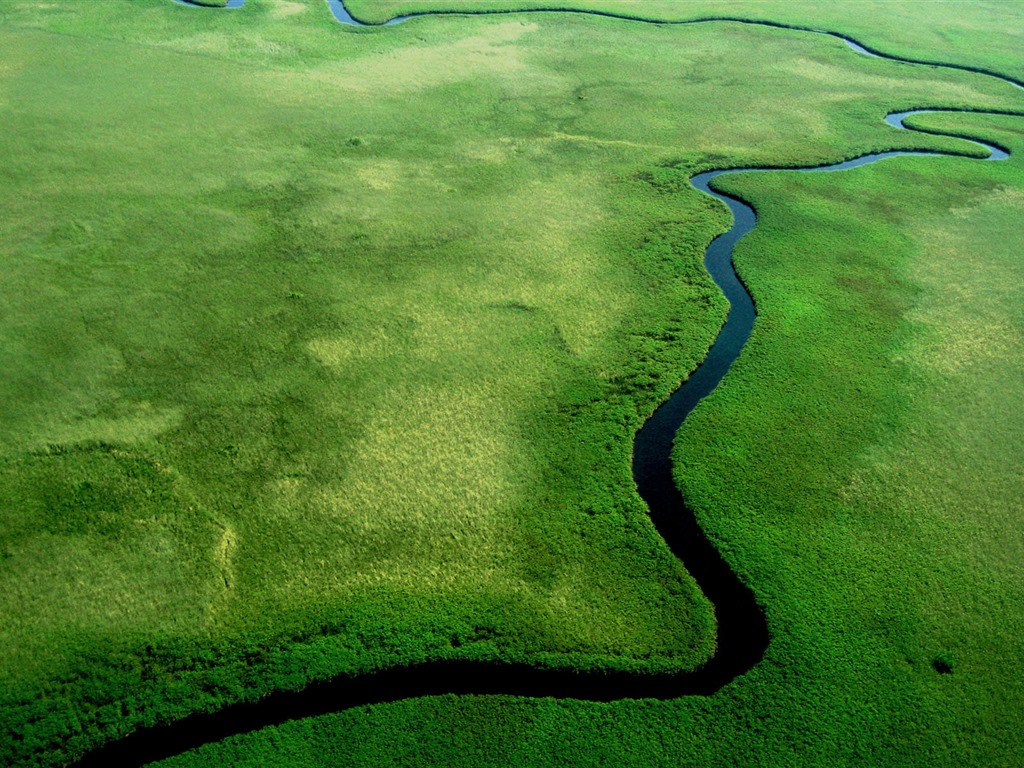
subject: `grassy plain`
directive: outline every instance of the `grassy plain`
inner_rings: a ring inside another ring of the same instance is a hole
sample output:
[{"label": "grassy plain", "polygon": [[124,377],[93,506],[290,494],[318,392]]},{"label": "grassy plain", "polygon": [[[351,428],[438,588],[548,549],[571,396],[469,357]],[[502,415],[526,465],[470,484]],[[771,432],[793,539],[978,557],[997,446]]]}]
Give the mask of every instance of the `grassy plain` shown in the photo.
[{"label": "grassy plain", "polygon": [[[661,29],[584,17],[425,19],[387,30],[351,32],[333,25],[320,2],[251,2],[245,12],[207,13],[155,1],[55,5],[11,2],[0,8],[0,104],[5,127],[0,244],[4,278],[1,497],[4,501],[0,599],[5,763],[57,763],[138,724],[306,683],[314,678],[434,658],[520,659],[551,666],[685,669],[701,664],[714,643],[710,608],[650,528],[629,477],[630,442],[638,423],[702,355],[724,310],[699,265],[703,245],[723,223],[722,213],[685,188],[689,169],[721,164],[808,163],[890,146],[960,144],[895,133],[877,120],[883,111],[922,103],[1010,108],[1014,94],[973,74],[940,73],[857,57],[835,40],[727,24]],[[761,715],[748,688],[703,702],[593,704],[476,698],[410,701],[293,725],[224,746],[265,765],[269,742],[295,744],[294,760],[366,759],[444,763],[488,753],[500,762],[521,736],[536,759],[558,759],[551,739],[596,755],[647,717],[640,765],[713,745],[714,729]],[[774,631],[796,633],[759,675],[807,648],[785,600],[770,612]],[[779,585],[735,559],[771,607]],[[709,528],[731,547],[750,530],[717,528],[709,510]],[[706,488],[682,477],[695,499],[725,510]],[[447,753],[452,723],[463,729],[461,755]],[[331,745],[294,736],[334,733]],[[749,76],[750,58],[772,63]],[[222,759],[204,750],[183,760]],[[770,679],[766,691],[795,695]]]},{"label": "grassy plain", "polygon": [[700,507],[702,523],[765,604],[774,640],[763,663],[711,698],[600,703],[487,697],[437,697],[362,708],[229,739],[160,764],[169,768],[214,765],[259,766],[272,754],[279,764],[293,766],[381,765],[866,766],[1016,766],[1022,749],[1020,717],[1024,686],[1015,671],[1024,661],[1024,538],[1020,527],[1024,479],[1017,449],[1024,434],[1024,417],[1013,405],[1023,395],[1024,322],[1019,221],[1024,209],[1024,131],[1018,118],[947,118],[918,118],[927,127],[976,132],[1015,149],[1015,158],[1001,165],[946,158],[908,158],[840,174],[765,173],[730,179],[722,185],[758,204],[762,223],[738,251],[738,266],[753,289],[761,314],[754,335],[726,385],[690,417],[677,448],[678,477],[689,498]]},{"label": "grassy plain", "polygon": [[589,10],[648,19],[683,21],[713,17],[740,18],[837,31],[890,54],[919,60],[951,62],[993,70],[1024,81],[1024,65],[1018,52],[1024,47],[1024,7],[1013,0],[983,0],[967,3],[954,0],[916,0],[896,3],[891,0],[862,0],[824,3],[817,0],[599,0],[365,0],[346,0],[346,7],[360,20],[379,23],[404,14],[435,10],[466,11],[523,10],[549,8]]}]

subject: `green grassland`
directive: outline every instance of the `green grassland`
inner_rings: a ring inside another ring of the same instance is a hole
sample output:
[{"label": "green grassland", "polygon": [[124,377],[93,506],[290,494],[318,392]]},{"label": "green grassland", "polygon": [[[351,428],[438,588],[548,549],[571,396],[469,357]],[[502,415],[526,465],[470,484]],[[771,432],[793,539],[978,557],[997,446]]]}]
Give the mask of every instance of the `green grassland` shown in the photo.
[{"label": "green grassland", "polygon": [[[134,727],[332,676],[439,658],[520,660],[543,666],[674,671],[698,667],[715,647],[712,609],[654,532],[628,475],[632,433],[702,355],[724,317],[725,305],[699,265],[704,244],[725,225],[725,213],[685,185],[692,169],[757,163],[806,164],[902,145],[972,152],[959,141],[894,132],[879,121],[884,111],[921,104],[1020,109],[1020,95],[987,78],[863,58],[827,37],[730,24],[658,28],[587,16],[422,19],[385,30],[343,30],[319,1],[250,0],[244,12],[203,12],[159,0],[6,4],[0,7],[0,101],[6,161],[0,166],[3,373],[0,377],[0,753],[5,764],[58,764]],[[979,745],[966,731],[1002,734],[1021,693],[997,673],[1021,654],[1010,633],[1020,600],[1009,567],[1015,423],[1005,414],[1015,350],[1012,279],[1008,213],[1021,203],[1019,166],[917,158],[844,176],[762,176],[728,180],[765,214],[738,263],[764,315],[732,387],[703,407],[680,449],[680,481],[729,559],[764,601],[776,641],[764,666],[711,700],[598,704],[475,697],[411,700],[283,726],[182,756],[181,762],[281,762],[502,763],[515,752],[540,763],[589,753],[639,763],[769,753],[769,765],[848,748],[847,758],[885,754],[884,724],[901,755],[918,755],[917,730],[966,754]],[[976,415],[947,416],[946,348],[963,367],[987,338],[1002,351],[985,371],[991,390]],[[814,273],[786,273],[825,221],[842,244],[879,243],[877,264],[846,256]],[[982,225],[977,282],[965,287],[959,248]],[[1018,122],[977,118],[968,123],[1013,145]],[[794,745],[786,729],[814,714],[818,741]],[[772,444],[774,401],[801,423]],[[941,270],[928,269],[936,240],[949,244]],[[991,765],[1020,745],[994,737]],[[781,391],[764,385],[788,376],[810,389]],[[937,676],[930,663],[948,655],[955,673]],[[901,728],[891,718],[908,710],[921,726]],[[954,433],[963,456],[943,453]],[[942,315],[952,294],[961,316]]]},{"label": "green grassland", "polygon": [[764,662],[711,698],[600,703],[491,697],[437,697],[373,706],[265,729],[162,762],[168,768],[212,765],[259,766],[268,758],[288,766],[401,765],[1000,766],[1017,766],[1022,746],[1020,715],[1024,686],[1016,671],[1024,660],[1024,538],[1019,525],[1024,484],[1018,452],[1024,418],[1012,404],[1022,396],[1024,345],[1019,219],[1024,209],[1024,133],[1019,119],[927,117],[914,121],[925,126],[980,134],[1015,149],[1015,158],[999,165],[944,158],[906,158],[840,174],[761,173],[727,179],[722,186],[753,201],[761,212],[759,227],[737,250],[737,264],[754,291],[761,314],[753,336],[726,385],[695,412],[684,428],[676,454],[679,482],[700,509],[701,521],[765,604],[774,639]]},{"label": "green grassland", "polygon": [[719,17],[765,21],[839,32],[892,55],[927,61],[950,62],[987,69],[1024,81],[1024,65],[1018,52],[1024,47],[1024,6],[1011,0],[980,0],[967,3],[955,0],[913,0],[905,3],[888,0],[856,0],[852,2],[820,2],[816,0],[613,0],[346,0],[346,7],[361,21],[380,23],[400,15],[440,10],[473,12],[502,10],[559,9],[589,10],[637,18],[679,21]]}]

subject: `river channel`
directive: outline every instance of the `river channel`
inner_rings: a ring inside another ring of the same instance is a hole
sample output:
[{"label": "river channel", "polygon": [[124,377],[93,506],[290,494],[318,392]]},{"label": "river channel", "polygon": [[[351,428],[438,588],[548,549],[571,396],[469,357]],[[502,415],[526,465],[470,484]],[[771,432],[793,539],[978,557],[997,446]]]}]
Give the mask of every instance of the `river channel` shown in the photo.
[{"label": "river channel", "polygon": [[[194,715],[169,725],[144,729],[92,752],[77,766],[139,765],[179,753],[199,745],[288,720],[322,714],[364,704],[446,693],[545,696],[605,701],[627,698],[671,698],[689,695],[710,695],[752,668],[762,659],[770,640],[764,614],[750,589],[736,576],[704,534],[672,478],[671,455],[674,439],[689,413],[719,386],[749,338],[757,316],[753,300],[732,266],[733,248],[757,223],[756,211],[743,201],[715,190],[714,181],[721,176],[770,170],[806,173],[839,172],[895,157],[951,155],[932,151],[903,150],[868,154],[827,165],[796,168],[755,167],[711,170],[694,175],[689,181],[698,190],[721,201],[732,212],[733,225],[709,244],[703,257],[706,268],[731,305],[727,319],[703,362],[648,420],[635,436],[632,469],[638,492],[648,506],[656,528],[714,605],[718,626],[718,648],[713,658],[700,670],[678,675],[592,674],[536,669],[530,666],[456,662],[426,664],[313,684],[298,692],[278,692],[254,703],[233,705],[210,715]],[[1019,81],[973,67],[917,61],[883,54],[841,34],[823,30],[740,19],[718,18],[668,23],[681,24],[728,21],[799,30],[839,38],[859,55],[978,72],[1022,89]],[[912,115],[963,110],[917,109],[886,114],[883,120],[898,130],[914,130],[903,122]],[[370,27],[351,16],[342,0],[326,0],[337,22]],[[607,13],[550,9],[516,13],[587,13],[643,23],[667,23]],[[390,20],[387,26],[427,15],[477,15],[506,12],[448,12],[423,12]],[[988,150],[987,160],[1004,160],[1010,155],[1004,148],[958,136]],[[227,8],[242,8],[246,0],[230,0]],[[173,1],[196,8],[209,8],[182,0]],[[931,130],[920,133],[954,136]]]}]

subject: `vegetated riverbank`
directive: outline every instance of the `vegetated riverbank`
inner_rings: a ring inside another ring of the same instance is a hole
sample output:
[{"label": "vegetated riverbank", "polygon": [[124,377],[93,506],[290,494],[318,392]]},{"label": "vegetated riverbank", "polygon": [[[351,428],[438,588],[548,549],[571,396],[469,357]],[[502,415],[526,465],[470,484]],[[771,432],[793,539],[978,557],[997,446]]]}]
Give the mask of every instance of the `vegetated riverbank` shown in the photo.
[{"label": "vegetated riverbank", "polygon": [[[240,538],[236,527],[234,534],[230,529],[217,527],[216,523],[210,522],[210,535],[213,540],[212,550],[215,554],[231,555],[223,558],[224,563],[231,565],[234,569],[226,569],[217,559],[211,564],[218,567],[211,575],[213,583],[219,583],[228,590],[251,589],[247,584],[245,572],[239,572],[239,567],[244,564],[245,558],[232,553],[232,548],[238,546],[237,542],[240,540],[251,548],[246,553],[247,557],[254,555],[251,549],[252,544],[251,533],[247,539],[244,529]],[[663,195],[675,187],[679,183],[685,184],[686,172],[677,170],[673,167],[666,166],[657,169],[647,177],[637,179],[637,184],[631,184],[629,191],[630,196],[643,195],[643,208],[649,208],[646,213],[650,215],[652,211],[656,211],[660,217],[672,207],[663,200],[659,204],[659,195]],[[155,653],[150,661],[144,661],[143,672],[156,672],[159,678],[154,685],[162,687],[171,682],[175,673],[175,664],[180,664],[182,660],[174,658],[174,649],[166,645],[155,649]],[[316,676],[322,672],[323,668],[317,669],[315,664],[322,662],[322,657],[316,656],[317,651],[313,648],[313,655],[304,657],[300,654],[293,653],[292,659],[296,666],[281,665],[277,667],[275,671],[294,679],[291,684],[301,684],[301,680]],[[665,249],[665,254],[670,253],[674,256],[700,253],[686,240],[687,234],[685,228],[680,227],[679,239],[673,241],[670,245],[660,239],[655,239],[650,242],[646,251],[640,253],[649,255],[654,263],[661,263],[656,261],[662,251],[658,249]],[[193,460],[191,465],[188,460],[182,461],[184,457],[179,454],[176,458],[175,465],[179,468],[184,468],[188,471],[179,474],[179,478],[184,477],[188,482],[190,488],[182,488],[181,480],[177,480],[177,491],[172,487],[170,494],[174,497],[184,499],[182,510],[195,506],[190,497],[196,487],[197,479],[202,477],[201,473],[195,473],[197,463]],[[236,684],[230,672],[222,675],[216,680],[211,677],[208,681],[214,684],[214,690],[206,689],[211,701],[219,697],[223,700],[229,699],[232,694],[230,688]],[[217,441],[217,445],[224,443],[229,454],[239,455],[239,452],[244,456],[247,449],[245,441],[236,442]],[[289,302],[297,302],[309,295],[309,289],[301,290],[302,286],[298,286],[289,292],[283,305],[287,307]],[[258,656],[253,659],[247,659],[246,664],[250,669],[257,668],[261,664],[269,663],[274,664],[278,663],[273,655],[268,656]],[[468,633],[467,638],[470,645],[486,649],[487,644],[495,642],[494,638],[480,638]],[[112,686],[107,688],[105,692],[102,688],[112,681],[108,680],[101,684],[94,684],[90,692],[91,696],[98,695],[105,696],[117,690]],[[672,330],[676,338],[655,340],[651,339],[644,343],[663,342],[667,348],[679,347],[681,339],[677,336],[678,331]],[[563,335],[561,342],[576,349],[576,353],[578,356],[578,338],[574,338],[571,334],[565,336],[565,330],[570,326],[563,326],[561,330]],[[73,451],[67,454],[54,453],[57,462],[79,462],[78,454]],[[633,162],[633,158],[650,154],[650,146],[642,145],[637,147],[637,151],[630,156],[629,162]],[[232,595],[215,595],[218,606],[231,606]],[[124,676],[126,683],[130,685],[134,684],[134,673],[129,665],[125,665]],[[595,165],[606,166],[614,159],[603,154],[599,157],[595,157],[593,161]],[[672,297],[666,295],[663,306],[657,307],[657,311],[651,313],[656,316],[672,303],[671,299],[678,299],[678,296]],[[652,269],[650,273],[651,285],[657,285],[666,275],[656,275],[657,270]],[[657,369],[662,363],[655,364],[648,358],[644,364],[644,373]],[[287,240],[289,245],[294,247],[296,244],[294,232],[285,232],[282,241]],[[547,535],[551,534],[551,520],[550,515],[546,514],[544,523]],[[710,218],[700,222],[694,223],[708,230],[712,229]],[[97,445],[97,460],[108,461],[102,457],[107,449]],[[85,519],[82,528],[77,534],[81,535],[89,530],[90,522]],[[615,144],[602,146],[599,140],[598,145],[603,153],[608,152],[609,148],[620,146]],[[590,30],[590,26],[584,25],[571,31],[577,33]],[[131,497],[127,495],[122,498],[125,508],[133,507],[133,503],[127,503]],[[658,229],[662,234],[666,229],[666,224],[664,218],[658,224]],[[206,487],[202,497],[208,505],[210,487]],[[392,645],[385,645],[384,650],[389,652],[402,650]],[[275,408],[280,408],[288,400],[278,400],[273,403]],[[215,520],[224,519],[224,509],[217,509],[218,515]],[[178,693],[183,693],[182,702],[186,701],[189,694],[183,689],[179,689]],[[307,262],[296,266],[309,271],[311,265]],[[634,250],[627,253],[632,259],[637,260],[638,253]],[[223,292],[220,297],[222,303],[224,298],[223,290],[226,286],[222,282],[217,289]],[[366,626],[366,622],[371,616],[355,617],[363,622],[362,626]],[[125,717],[122,709],[121,719],[117,722],[123,723],[129,720],[131,716]],[[267,361],[265,354],[258,362],[260,366],[265,366]],[[282,680],[281,675],[266,684],[273,685]],[[303,148],[316,147],[315,142],[307,142]],[[574,181],[574,192],[578,194],[578,177]],[[653,400],[655,395],[649,393],[643,396],[646,399]],[[373,76],[373,70],[364,71],[364,76]],[[572,157],[573,164],[580,163],[580,157]],[[571,138],[560,140],[569,143],[569,148],[573,146]],[[695,273],[693,285],[699,285],[699,279]],[[508,630],[511,635],[516,631],[515,626],[510,626]],[[700,135],[701,131],[694,128],[693,133],[695,137]],[[61,693],[72,693],[75,689],[70,687]],[[280,273],[275,273],[275,277],[278,284],[280,283]],[[644,327],[642,320],[638,318],[637,327]],[[670,53],[666,48],[664,54],[667,62]],[[373,177],[376,182],[382,178],[379,173]],[[298,638],[293,638],[289,641],[293,643],[298,650],[299,643],[292,642]],[[609,55],[607,48],[602,49],[604,57]],[[310,114],[302,116],[309,120],[313,115],[312,110]],[[464,640],[460,638],[459,646],[467,645]],[[720,133],[715,138],[720,141],[724,135]],[[642,215],[641,211],[630,211],[635,215]],[[685,246],[681,251],[676,252],[681,243]],[[578,561],[578,556],[566,559],[573,561]],[[121,461],[120,457],[112,454],[114,460]],[[288,524],[294,525],[298,521],[291,519]],[[647,54],[660,53],[659,51],[646,51]],[[157,94],[162,98],[166,99],[168,94]],[[331,114],[330,117],[337,120],[338,114]],[[99,661],[103,654],[98,654],[95,661]],[[678,51],[671,51],[673,57],[678,55]],[[663,367],[671,369],[670,365],[665,362]],[[837,138],[835,144],[843,144],[841,140]],[[201,546],[196,549],[201,552],[206,550]],[[665,131],[657,128],[651,133],[656,135],[658,130]],[[902,82],[899,87],[905,89],[906,85]],[[479,190],[474,190],[474,195],[479,196]],[[607,355],[607,351],[602,349],[602,355],[597,356]],[[247,287],[252,288],[251,277]],[[68,696],[66,701],[74,701],[72,697]],[[280,264],[276,262],[275,267],[280,270]],[[635,122],[636,115],[632,115],[631,120]],[[332,269],[337,269],[337,264],[332,264]],[[715,64],[720,67],[723,63],[719,61]],[[404,106],[407,110],[410,106],[405,102]],[[865,131],[864,137],[868,137],[869,131]],[[99,507],[96,511],[103,512],[103,508]],[[188,24],[195,24],[199,22],[189,21]],[[712,298],[712,294],[708,294],[708,301]],[[376,638],[370,638],[371,642],[376,642]],[[295,219],[299,220],[303,218],[296,215]],[[155,667],[152,660],[159,662]],[[246,73],[247,79],[253,73]],[[928,98],[920,95],[914,98]],[[549,513],[551,509],[545,508],[545,512]],[[663,385],[655,384],[654,389]],[[303,395],[309,396],[308,389]],[[565,147],[559,146],[560,150],[564,151]],[[296,279],[296,275],[292,275],[291,280]],[[578,295],[574,293],[574,299],[578,299]],[[645,352],[650,355],[650,347]],[[58,458],[61,456],[68,456],[71,458]],[[292,585],[293,595],[296,585]],[[635,384],[639,385],[642,381],[638,380]],[[160,462],[156,462],[153,466],[158,466]],[[126,659],[130,664],[130,655]],[[335,149],[329,146],[324,149]],[[350,105],[346,105],[348,109],[352,109]],[[347,145],[357,147],[363,145]],[[303,243],[299,243],[306,247],[310,247]],[[642,137],[649,139],[650,135]],[[66,237],[62,242],[67,243]],[[635,386],[630,383],[629,388]],[[280,425],[277,425],[276,429],[280,429]],[[294,451],[294,447],[287,450]],[[205,40],[210,40],[209,35]],[[280,221],[280,216],[275,220]],[[624,462],[624,467],[629,465]],[[191,14],[194,18],[197,14]],[[671,262],[667,258],[666,263]],[[248,355],[252,360],[252,354]],[[650,387],[649,383],[644,387]],[[625,432],[628,436],[628,428]],[[257,647],[256,652],[261,651]],[[59,531],[55,533],[62,535]],[[20,562],[24,564],[23,558]],[[590,94],[592,99],[594,94]],[[294,365],[294,360],[290,363]],[[414,635],[413,640],[417,640]],[[311,659],[314,664],[310,664]],[[612,102],[616,101],[613,97]],[[294,374],[294,370],[290,372]],[[579,418],[578,414],[575,418]]]},{"label": "vegetated riverbank", "polygon": [[[761,318],[728,386],[704,404],[684,427],[676,452],[678,476],[715,540],[728,543],[731,557],[774,596],[768,605],[790,631],[777,634],[765,662],[712,698],[602,703],[469,696],[414,699],[297,721],[219,742],[160,764],[166,766],[257,765],[271,756],[290,765],[548,765],[600,761],[639,766],[695,761],[715,767],[748,763],[834,765],[1012,765],[1021,747],[1017,716],[1024,692],[1019,678],[1004,674],[1023,657],[1019,519],[1020,473],[1013,449],[1024,425],[1009,404],[1021,396],[1022,267],[1015,223],[1024,209],[1021,120],[1013,117],[930,115],[912,118],[917,127],[970,132],[1018,151],[1006,164],[942,158],[899,158],[846,174],[759,173],[722,178],[719,186],[754,203],[762,214],[758,228],[737,250],[738,268],[754,290]],[[743,480],[722,484],[740,465]]]}]

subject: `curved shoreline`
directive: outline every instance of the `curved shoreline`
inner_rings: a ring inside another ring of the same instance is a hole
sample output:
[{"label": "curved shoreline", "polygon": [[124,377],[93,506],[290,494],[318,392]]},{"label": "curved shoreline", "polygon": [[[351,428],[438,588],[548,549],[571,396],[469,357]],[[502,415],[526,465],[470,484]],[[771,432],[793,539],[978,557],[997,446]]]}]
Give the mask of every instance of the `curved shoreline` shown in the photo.
[{"label": "curved shoreline", "polygon": [[[138,765],[179,754],[200,745],[289,720],[319,715],[362,705],[439,694],[496,694],[609,701],[626,698],[666,698],[712,694],[756,665],[767,650],[769,637],[766,619],[751,590],[740,581],[702,531],[692,510],[686,505],[672,475],[671,454],[674,438],[688,415],[702,399],[715,390],[748,340],[756,317],[754,301],[732,266],[733,247],[757,225],[756,211],[742,199],[716,191],[712,182],[720,175],[766,171],[830,172],[849,169],[897,156],[958,156],[950,151],[896,150],[872,153],[829,164],[800,167],[755,166],[706,170],[689,178],[694,187],[726,204],[733,216],[733,225],[713,239],[705,251],[704,264],[730,303],[729,315],[705,358],[675,392],[646,421],[635,437],[632,470],[639,494],[647,504],[657,530],[714,606],[718,623],[718,649],[701,669],[674,675],[648,675],[618,672],[581,673],[490,662],[436,662],[314,683],[297,692],[278,691],[256,702],[231,705],[212,714],[195,714],[167,725],[144,728],[92,751],[75,766]],[[608,12],[550,8],[521,10],[425,12],[401,16],[379,24],[365,24],[350,15],[341,0],[326,0],[337,21],[354,26],[384,26],[427,15],[484,15],[522,13],[579,13],[659,25],[677,25],[719,21],[742,23],[823,34],[840,39],[861,55],[980,73],[1024,89],[1022,82],[989,71],[960,65],[920,61],[882,54],[844,35],[826,30],[738,18],[704,18],[686,21],[658,21]],[[888,113],[884,121],[894,128],[967,140],[990,151],[986,160],[1002,160],[1009,156],[1007,149],[959,134],[910,128],[903,123],[907,116],[937,112],[1020,115],[1010,111],[939,108],[924,108]],[[183,0],[173,1],[193,7],[217,8]],[[228,8],[243,7],[245,0],[230,0]]]}]

